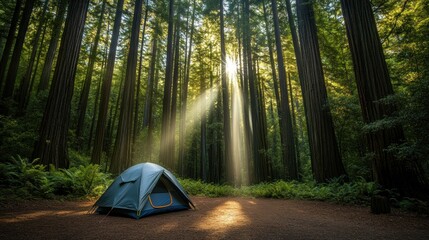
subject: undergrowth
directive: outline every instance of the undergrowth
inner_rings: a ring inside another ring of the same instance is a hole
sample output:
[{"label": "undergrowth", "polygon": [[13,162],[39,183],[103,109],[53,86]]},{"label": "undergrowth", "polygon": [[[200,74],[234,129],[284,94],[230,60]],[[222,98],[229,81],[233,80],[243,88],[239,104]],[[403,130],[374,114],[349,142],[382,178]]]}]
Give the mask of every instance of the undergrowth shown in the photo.
[{"label": "undergrowth", "polygon": [[282,180],[271,183],[262,183],[250,186],[245,186],[237,188],[227,185],[217,185],[205,183],[199,180],[179,179],[180,182],[189,194],[197,196],[217,197],[228,196],[239,196],[263,198],[290,199],[301,199],[314,200],[331,201],[340,203],[361,204],[365,204],[369,203],[371,197],[376,189],[375,183],[362,181],[350,183],[340,183],[340,181],[334,181],[324,184],[317,184],[314,182],[298,182],[294,181],[288,182]]},{"label": "undergrowth", "polygon": [[74,198],[95,197],[101,195],[112,182],[110,175],[102,172],[99,166],[91,164],[74,167],[67,169],[55,169],[52,165],[47,171],[46,166],[39,164],[37,159],[30,162],[27,158],[16,157],[12,157],[9,161],[0,163],[0,200],[15,199],[49,198]]},{"label": "undergrowth", "polygon": [[[94,198],[100,196],[113,181],[112,176],[102,171],[99,165],[88,164],[74,165],[68,169],[56,169],[52,166],[48,169],[43,165],[39,164],[37,160],[32,161],[18,156],[12,158],[8,161],[0,163],[0,201],[19,199],[32,199],[36,198],[59,199]],[[264,183],[248,186],[236,187],[206,183],[200,180],[178,179],[187,192],[192,196],[223,197],[229,196],[286,199],[299,199],[325,201],[358,205],[369,205],[371,197],[378,192],[377,185],[372,182],[367,182],[363,179],[352,182],[346,183],[339,179],[322,184],[318,184],[313,181],[306,181],[302,182],[292,181],[287,182],[282,180],[270,183]],[[429,206],[427,202],[411,198],[402,198],[392,190],[389,194],[391,206],[410,211],[429,213]]]}]

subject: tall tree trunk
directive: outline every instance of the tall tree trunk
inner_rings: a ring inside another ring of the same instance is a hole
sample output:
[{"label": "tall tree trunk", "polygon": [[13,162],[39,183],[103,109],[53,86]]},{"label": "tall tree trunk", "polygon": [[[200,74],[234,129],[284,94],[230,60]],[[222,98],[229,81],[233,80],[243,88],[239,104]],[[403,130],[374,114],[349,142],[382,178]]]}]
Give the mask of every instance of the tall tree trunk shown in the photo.
[{"label": "tall tree trunk", "polygon": [[171,142],[174,135],[170,130],[171,122],[171,103],[172,95],[171,91],[172,87],[173,61],[173,37],[174,33],[173,29],[174,21],[174,0],[169,0],[169,10],[168,25],[167,48],[167,54],[165,76],[163,104],[162,117],[161,134],[160,157],[160,161],[169,169],[174,169],[173,152],[171,148]]},{"label": "tall tree trunk", "polygon": [[293,134],[295,147],[296,159],[298,178],[300,178],[300,155],[298,138],[297,127],[296,114],[295,109],[295,105],[294,103],[296,102],[293,95],[292,81],[291,78],[290,73],[288,73],[288,77],[289,89],[291,111],[292,125],[294,130]]},{"label": "tall tree trunk", "polygon": [[264,156],[262,152],[262,148],[260,122],[260,113],[258,109],[257,89],[256,84],[255,75],[252,57],[251,36],[250,21],[250,4],[248,0],[245,0],[244,3],[243,15],[244,21],[244,31],[243,33],[244,37],[243,46],[246,53],[247,70],[248,74],[248,79],[246,80],[249,84],[251,118],[252,124],[253,136],[252,134],[253,144],[252,148],[253,152],[254,171],[255,177],[255,182],[266,181],[263,169],[265,169],[264,162],[265,164]]},{"label": "tall tree trunk", "polygon": [[129,52],[128,51],[126,74],[123,93],[122,95],[121,108],[115,144],[111,163],[110,172],[118,174],[128,167],[132,164],[131,154],[132,150],[132,140],[133,112],[133,108],[135,93],[136,72],[137,66],[138,47],[142,7],[142,0],[136,0],[132,25]]},{"label": "tall tree trunk", "polygon": [[[170,148],[171,150],[171,156],[172,160],[176,160],[175,152],[175,139],[176,125],[177,103],[177,99],[179,82],[180,52],[180,23],[181,11],[180,0],[177,3],[178,8],[177,9],[177,16],[175,28],[176,28],[175,32],[174,47],[173,46],[174,55],[173,59],[174,59],[172,86],[171,107],[170,122],[171,144]],[[171,166],[177,167],[175,163]]]},{"label": "tall tree trunk", "polygon": [[152,38],[152,45],[150,65],[149,69],[147,89],[144,112],[143,128],[147,128],[147,135],[144,146],[146,155],[148,160],[150,161],[152,153],[152,148],[153,144],[152,140],[153,138],[152,133],[153,127],[153,112],[152,114],[153,106],[153,102],[155,89],[155,81],[156,81],[155,77],[156,67],[158,59],[157,53],[158,45],[158,33],[156,32],[158,28],[158,24],[156,21],[155,26],[155,31]]},{"label": "tall tree trunk", "polygon": [[38,49],[40,37],[45,24],[45,17],[48,6],[48,0],[45,0],[41,14],[39,17],[39,21],[35,35],[31,43],[33,47],[31,53],[27,68],[25,73],[20,83],[18,92],[15,100],[18,102],[18,115],[24,114],[26,106],[27,98],[29,98],[29,88],[30,84],[31,76],[33,72],[33,68]]},{"label": "tall tree trunk", "polygon": [[110,24],[108,24],[105,39],[106,39],[104,45],[105,46],[103,54],[102,65],[99,77],[98,78],[97,87],[95,95],[96,96],[94,102],[93,113],[89,135],[89,138],[87,144],[87,148],[90,152],[91,146],[93,142],[93,138],[94,128],[96,124],[98,117],[99,102],[100,98],[100,94],[101,86],[107,62],[108,48],[107,49],[108,41],[108,37],[110,33],[109,28],[110,30]]},{"label": "tall tree trunk", "polygon": [[105,151],[107,157],[111,158],[112,155],[110,153],[112,145],[113,140],[113,136],[116,124],[117,117],[120,106],[121,98],[122,100],[123,89],[125,74],[124,66],[122,66],[121,76],[120,79],[118,89],[118,95],[116,99],[115,103],[110,109],[110,113],[107,127],[106,131],[105,144],[103,144],[103,151]]},{"label": "tall tree trunk", "polygon": [[112,33],[111,43],[110,44],[106,69],[105,71],[101,88],[100,104],[97,123],[93,149],[91,158],[91,162],[96,164],[100,164],[101,157],[103,148],[103,142],[105,138],[107,115],[110,96],[113,73],[116,56],[116,50],[117,48],[120,29],[124,0],[118,0],[116,8],[115,18]]},{"label": "tall tree trunk", "polygon": [[280,85],[281,101],[281,128],[283,138],[284,136],[282,150],[287,152],[285,154],[286,161],[285,163],[287,167],[288,178],[296,180],[298,177],[298,173],[297,169],[294,137],[293,131],[291,114],[290,110],[288,93],[287,88],[287,80],[285,67],[284,63],[283,52],[281,41],[279,23],[278,16],[277,5],[275,0],[271,0],[271,5],[272,9],[275,32],[276,47],[277,53],[278,73]]},{"label": "tall tree trunk", "polygon": [[22,51],[25,38],[27,31],[35,0],[26,0],[19,27],[18,33],[14,48],[10,62],[9,68],[6,76],[6,80],[5,85],[3,91],[2,99],[6,99],[12,97],[15,85],[16,80]]},{"label": "tall tree trunk", "polygon": [[41,75],[39,84],[38,88],[38,92],[48,89],[50,77],[57,47],[59,38],[60,37],[61,27],[63,23],[64,17],[68,3],[68,0],[59,0],[58,2],[57,11],[54,22],[50,41],[48,51],[47,51],[43,68]]},{"label": "tall tree trunk", "polygon": [[31,97],[31,93],[33,90],[34,85],[36,80],[36,77],[39,66],[41,56],[44,51],[45,42],[46,30],[47,30],[46,25],[43,30],[42,36],[39,46],[40,44],[39,49],[40,49],[38,54],[37,55],[36,64],[35,62],[34,72],[32,75],[32,76],[28,92],[28,97],[26,98],[25,107],[27,107],[29,103]]},{"label": "tall tree trunk", "polygon": [[[369,124],[390,116],[396,111],[396,105],[383,103],[382,99],[394,94],[387,66],[372,10],[370,1],[366,0],[355,1],[345,0],[341,0],[342,8],[347,30],[347,34],[352,56],[356,81],[357,85],[362,113],[365,123]],[[382,187],[389,188],[397,188],[404,193],[409,194],[414,194],[423,187],[426,187],[427,182],[421,170],[420,164],[412,157],[405,159],[400,159],[391,152],[387,150],[389,146],[404,143],[406,139],[401,125],[390,126],[367,133],[366,137],[368,149],[373,156],[372,158],[373,166],[373,175],[375,179]]]},{"label": "tall tree trunk", "polygon": [[67,150],[67,138],[69,127],[71,101],[73,93],[75,76],[83,33],[84,26],[89,0],[76,0],[70,2],[70,6],[68,12],[64,32],[62,38],[52,84],[45,109],[41,125],[39,138],[35,145],[33,153],[33,158],[40,158],[42,164],[47,165],[52,164],[58,168],[67,168],[69,164]]},{"label": "tall tree trunk", "polygon": [[305,87],[303,93],[306,104],[307,121],[310,146],[311,153],[312,169],[314,177],[317,182],[323,182],[333,178],[342,176],[346,174],[339,151],[329,106],[328,101],[318,43],[317,32],[312,3],[305,0],[297,0],[297,13],[301,47],[302,61],[305,73],[303,78]]},{"label": "tall tree trunk", "polygon": [[[207,165],[206,167],[207,161],[207,131],[206,127],[207,123],[206,110],[205,111],[206,106],[206,102],[204,99],[204,101],[201,105],[201,110],[200,108],[201,113],[200,130],[200,164],[201,168],[200,175],[199,175],[203,181],[207,181]],[[201,64],[200,87],[200,96],[203,96],[205,93],[205,72],[204,65]]]},{"label": "tall tree trunk", "polygon": [[190,69],[190,65],[192,50],[193,43],[194,27],[195,20],[196,0],[193,0],[193,7],[191,19],[191,27],[189,41],[189,46],[188,51],[186,54],[185,73],[182,85],[181,92],[181,115],[180,120],[179,143],[179,162],[181,166],[181,173],[183,177],[184,173],[185,150],[186,134],[186,114],[187,102],[188,88]]},{"label": "tall tree trunk", "polygon": [[263,151],[263,160],[262,165],[264,173],[264,178],[266,182],[272,180],[272,170],[271,157],[268,157],[267,152],[268,154],[267,135],[267,122],[265,102],[265,94],[266,90],[265,89],[264,84],[261,78],[260,71],[259,62],[258,58],[255,58],[255,66],[257,70],[258,103],[258,107],[260,114],[260,118],[259,123],[260,121],[261,137],[260,135],[261,141],[261,148]]},{"label": "tall tree trunk", "polygon": [[92,47],[90,51],[89,60],[84,82],[84,85],[82,89],[79,101],[77,110],[78,114],[78,120],[76,129],[76,133],[77,147],[81,149],[83,142],[83,132],[89,95],[91,87],[93,71],[94,71],[94,65],[97,57],[99,41],[100,40],[101,30],[103,22],[105,11],[106,0],[103,0],[99,17],[97,23],[97,29],[96,33]]},{"label": "tall tree trunk", "polygon": [[231,181],[233,178],[233,172],[234,172],[232,160],[231,143],[231,130],[230,121],[229,98],[229,90],[227,82],[226,67],[225,65],[226,61],[226,48],[225,44],[224,21],[224,1],[220,0],[220,27],[221,49],[221,73],[222,95],[223,117],[224,148],[224,156],[223,156],[227,173],[226,172],[227,177],[227,181]]},{"label": "tall tree trunk", "polygon": [[[276,98],[278,119],[280,128],[281,128],[280,132],[281,150],[281,157],[284,168],[285,170],[287,165],[288,160],[286,151],[287,150],[283,147],[286,146],[286,139],[285,132],[282,127],[282,104],[281,104],[279,88],[277,77],[277,72],[276,67],[274,61],[274,57],[272,43],[271,33],[268,27],[268,23],[267,12],[265,5],[265,0],[263,4],[264,15],[265,27],[265,31],[267,35],[268,47],[269,56],[270,56],[271,73],[273,80],[273,82],[274,94]],[[286,173],[285,172],[284,169],[282,175]]]},{"label": "tall tree trunk", "polygon": [[134,114],[133,138],[133,143],[134,143],[136,139],[140,129],[139,124],[139,109],[140,97],[141,79],[142,71],[143,57],[143,53],[145,38],[146,25],[148,16],[148,12],[149,8],[148,4],[146,2],[145,9],[144,20],[143,24],[142,37],[139,54],[139,64],[137,80],[136,93],[135,105]]},{"label": "tall tree trunk", "polygon": [[90,129],[88,137],[87,146],[87,148],[90,152],[91,149],[91,145],[93,140],[93,134],[94,128],[96,121],[98,112],[97,114],[97,111],[99,102],[101,85],[101,79],[100,79],[97,84],[97,88],[95,94],[95,98],[94,103],[93,112]]},{"label": "tall tree trunk", "polygon": [[15,37],[16,29],[18,22],[19,15],[22,3],[22,0],[17,0],[15,6],[14,10],[10,24],[8,35],[7,34],[7,39],[5,44],[0,62],[0,89],[1,91],[6,70],[6,66],[7,66],[10,55],[10,54]]}]

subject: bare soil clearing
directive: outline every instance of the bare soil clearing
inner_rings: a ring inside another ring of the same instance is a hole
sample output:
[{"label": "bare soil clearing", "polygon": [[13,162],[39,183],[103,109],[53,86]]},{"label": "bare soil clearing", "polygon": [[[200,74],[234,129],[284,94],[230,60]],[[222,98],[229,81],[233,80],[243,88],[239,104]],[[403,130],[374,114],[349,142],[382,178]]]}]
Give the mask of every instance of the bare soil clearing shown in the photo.
[{"label": "bare soil clearing", "polygon": [[94,203],[89,201],[67,201],[63,202],[48,200],[29,201],[9,204],[0,207],[0,239],[429,239],[429,217],[415,216],[409,214],[397,213],[386,215],[374,215],[370,213],[368,208],[338,205],[322,202],[264,199],[240,198],[216,198],[192,197],[198,209],[151,216],[138,220],[129,218],[91,214],[86,213]]}]

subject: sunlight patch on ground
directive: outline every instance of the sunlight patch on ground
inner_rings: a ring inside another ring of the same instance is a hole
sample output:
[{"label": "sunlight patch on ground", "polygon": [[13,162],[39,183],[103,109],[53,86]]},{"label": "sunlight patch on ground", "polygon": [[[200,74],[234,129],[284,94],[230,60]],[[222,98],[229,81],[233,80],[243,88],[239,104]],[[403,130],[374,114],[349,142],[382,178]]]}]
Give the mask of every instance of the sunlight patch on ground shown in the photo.
[{"label": "sunlight patch on ground", "polygon": [[245,214],[242,209],[241,204],[235,201],[228,201],[223,204],[208,212],[206,217],[201,220],[197,225],[197,229],[206,230],[212,232],[219,233],[223,233],[233,229],[241,227],[250,224],[250,220]]}]

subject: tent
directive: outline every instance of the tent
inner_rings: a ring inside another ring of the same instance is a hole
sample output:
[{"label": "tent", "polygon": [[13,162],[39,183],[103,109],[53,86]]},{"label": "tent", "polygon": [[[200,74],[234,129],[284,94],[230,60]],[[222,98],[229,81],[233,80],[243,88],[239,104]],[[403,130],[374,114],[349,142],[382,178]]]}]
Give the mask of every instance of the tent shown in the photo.
[{"label": "tent", "polygon": [[181,185],[171,172],[156,164],[152,163],[141,163],[129,168],[120,174],[93,206],[99,214],[115,214],[129,216],[138,219],[149,215],[167,212],[190,209],[194,206],[192,202]]}]

